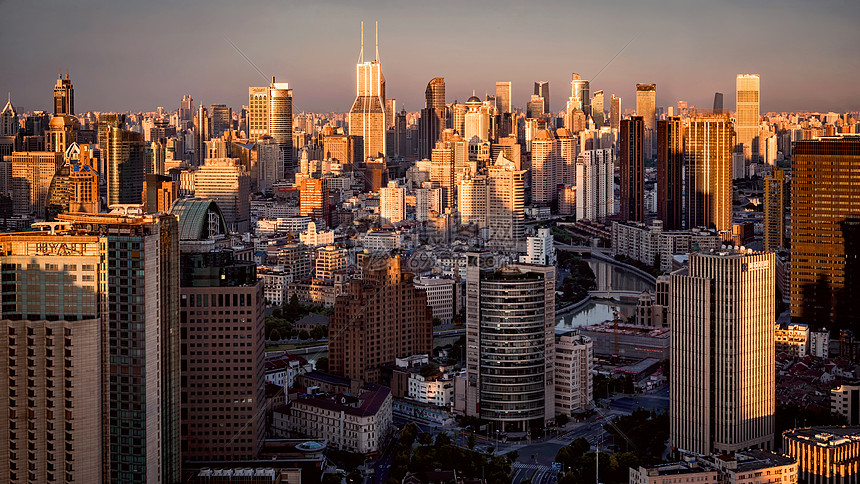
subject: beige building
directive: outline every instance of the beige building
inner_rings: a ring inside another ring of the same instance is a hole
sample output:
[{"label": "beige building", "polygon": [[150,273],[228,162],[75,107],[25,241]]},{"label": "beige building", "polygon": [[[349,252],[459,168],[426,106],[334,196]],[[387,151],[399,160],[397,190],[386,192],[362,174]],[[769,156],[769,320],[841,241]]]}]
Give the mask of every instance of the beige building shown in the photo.
[{"label": "beige building", "polygon": [[799,479],[810,484],[832,484],[857,483],[860,479],[860,427],[813,427],[788,430],[783,433],[783,450],[797,461]]},{"label": "beige building", "polygon": [[220,208],[231,232],[240,233],[245,233],[249,231],[250,213],[250,177],[246,169],[238,159],[228,158],[206,159],[204,164],[197,169],[195,177],[195,197],[214,200]]},{"label": "beige building", "polygon": [[783,353],[800,358],[804,358],[808,353],[810,332],[807,324],[790,323],[783,325],[775,322],[775,348],[776,354]]},{"label": "beige building", "polygon": [[392,397],[390,388],[373,384],[367,384],[359,390],[357,396],[338,394],[331,396],[314,396],[292,400],[288,412],[275,410],[273,426],[276,432],[286,430],[319,439],[327,439],[330,445],[352,452],[367,453],[379,451],[386,438],[392,432]]},{"label": "beige building", "polygon": [[555,357],[555,409],[556,415],[561,414],[569,415],[573,412],[585,411],[590,408],[593,401],[592,371],[593,367],[593,344],[590,338],[575,331],[556,338]]},{"label": "beige building", "polygon": [[13,213],[21,215],[43,215],[48,192],[52,179],[63,164],[64,160],[64,152],[15,152],[4,157],[10,168],[11,182],[10,187],[13,200]]},{"label": "beige building", "polygon": [[315,275],[317,279],[328,280],[334,279],[334,273],[339,270],[347,268],[348,262],[348,258],[346,249],[332,245],[328,245],[317,250],[315,262]]},{"label": "beige building", "polygon": [[686,172],[686,226],[713,228],[719,231],[732,230],[732,204],[733,192],[732,179],[733,169],[732,146],[732,122],[727,114],[693,116],[685,134],[685,147],[687,159]]},{"label": "beige building", "polygon": [[831,390],[831,413],[841,415],[845,417],[848,425],[856,425],[860,424],[860,385],[856,385],[843,384],[836,388]]},{"label": "beige building", "polygon": [[390,181],[387,187],[380,188],[379,193],[379,198],[380,208],[379,212],[380,220],[380,225],[399,223],[405,219],[405,189],[398,186],[397,181]]},{"label": "beige building", "polygon": [[321,230],[317,228],[316,222],[310,221],[307,225],[307,229],[299,235],[300,242],[305,245],[315,247],[334,244],[334,230]]},{"label": "beige building", "polygon": [[670,316],[671,337],[670,374],[670,446],[704,455],[713,452],[731,452],[754,447],[773,448],[775,396],[774,315],[775,300],[774,253],[757,253],[750,251],[735,251],[725,246],[720,252],[694,253],[689,256],[689,267],[675,272],[671,275]]},{"label": "beige building", "polygon": [[434,318],[439,318],[442,324],[448,324],[452,322],[456,310],[455,289],[456,282],[453,278],[437,277],[435,278],[423,277],[415,280],[414,284],[416,288],[424,289],[427,295],[427,304],[432,310]]},{"label": "beige building", "polygon": [[493,165],[487,167],[488,184],[487,199],[487,222],[489,229],[488,246],[498,250],[516,248],[517,243],[523,239],[524,203],[525,198],[524,191],[526,170],[518,170],[515,164],[500,153]]},{"label": "beige building", "polygon": [[763,450],[751,450],[727,455],[712,455],[707,457],[686,455],[683,461],[657,465],[649,467],[630,468],[629,484],[664,484],[709,483],[721,482],[728,484],[796,484],[798,476],[798,465],[795,460],[787,456]]}]

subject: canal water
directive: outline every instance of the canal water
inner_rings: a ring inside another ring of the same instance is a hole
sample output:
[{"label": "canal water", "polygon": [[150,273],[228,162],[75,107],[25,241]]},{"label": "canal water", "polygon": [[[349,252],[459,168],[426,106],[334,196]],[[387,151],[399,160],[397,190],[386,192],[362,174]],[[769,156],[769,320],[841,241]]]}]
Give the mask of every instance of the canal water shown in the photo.
[{"label": "canal water", "polygon": [[[620,312],[629,318],[633,315],[635,308],[635,301],[627,300],[615,303],[608,300],[594,299],[579,308],[558,315],[558,322],[556,326],[556,332],[564,332],[580,326],[599,323],[613,319],[612,305],[617,305]],[[596,291],[632,291],[639,292],[647,290],[654,291],[654,284],[639,275],[623,267],[613,265],[604,261],[595,259],[589,259],[588,264],[594,272],[596,277]]]}]

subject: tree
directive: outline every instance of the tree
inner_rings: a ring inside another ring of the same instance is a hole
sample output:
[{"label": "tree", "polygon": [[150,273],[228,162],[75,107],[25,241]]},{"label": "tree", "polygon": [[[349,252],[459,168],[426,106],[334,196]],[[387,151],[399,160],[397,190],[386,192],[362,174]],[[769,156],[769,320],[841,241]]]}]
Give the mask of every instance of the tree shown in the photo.
[{"label": "tree", "polygon": [[561,414],[556,415],[556,421],[557,425],[562,426],[566,425],[570,420],[570,418],[567,414],[563,413]]},{"label": "tree", "polygon": [[315,364],[314,366],[316,370],[320,371],[327,372],[329,368],[329,361],[328,357],[322,357],[318,359],[317,359]]},{"label": "tree", "polygon": [[420,445],[426,446],[431,445],[433,441],[432,436],[430,433],[424,432],[422,432],[418,435],[417,440]]},{"label": "tree", "polygon": [[310,339],[310,335],[309,332],[303,329],[299,333],[299,339],[304,340]]},{"label": "tree", "polygon": [[433,326],[437,326],[442,324],[441,318],[434,316],[432,322],[433,322]]},{"label": "tree", "polygon": [[405,425],[401,431],[400,439],[400,443],[406,447],[411,447],[419,433],[419,430],[417,426],[414,422],[410,422]]},{"label": "tree", "polygon": [[467,444],[470,450],[473,450],[476,444],[476,438],[474,432],[470,432],[467,439]]},{"label": "tree", "polygon": [[437,435],[435,441],[435,447],[438,449],[446,445],[451,445],[451,439],[447,432],[442,432]]}]

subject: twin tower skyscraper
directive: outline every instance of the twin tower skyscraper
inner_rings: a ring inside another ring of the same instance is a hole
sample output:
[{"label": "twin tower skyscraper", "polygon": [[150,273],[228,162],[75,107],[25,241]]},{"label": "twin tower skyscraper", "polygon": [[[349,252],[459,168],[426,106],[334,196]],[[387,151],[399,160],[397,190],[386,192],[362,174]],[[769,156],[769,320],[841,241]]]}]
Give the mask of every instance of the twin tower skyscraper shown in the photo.
[{"label": "twin tower skyscraper", "polygon": [[364,54],[364,26],[362,21],[361,28],[361,48],[356,68],[356,98],[349,112],[349,133],[362,141],[362,148],[356,151],[363,154],[362,162],[372,158],[384,158],[386,154],[386,130],[388,126],[388,121],[393,115],[392,108],[387,105],[385,94],[385,78],[382,72],[379,59],[378,22],[376,26],[376,47],[374,60],[365,61]]}]

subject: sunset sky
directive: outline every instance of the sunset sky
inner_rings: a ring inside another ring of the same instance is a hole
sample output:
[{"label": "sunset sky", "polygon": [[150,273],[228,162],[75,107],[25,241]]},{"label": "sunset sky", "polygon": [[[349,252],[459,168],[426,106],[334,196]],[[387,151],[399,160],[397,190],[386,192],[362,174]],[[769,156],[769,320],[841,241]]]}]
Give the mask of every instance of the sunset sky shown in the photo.
[{"label": "sunset sky", "polygon": [[[683,100],[700,107],[710,107],[715,90],[725,93],[725,107],[734,110],[734,81],[737,73],[761,74],[761,111],[825,110],[860,110],[857,87],[860,76],[860,1],[747,0],[595,1],[337,1],[333,0],[264,2],[256,1],[118,1],[84,0],[79,2],[0,0],[2,60],[0,91],[10,91],[18,111],[51,108],[53,85],[59,71],[69,69],[76,92],[76,111],[150,111],[159,106],[176,110],[183,94],[191,94],[197,104],[225,103],[236,109],[247,103],[247,87],[268,83],[229,43],[234,43],[265,75],[290,84],[294,91],[294,112],[347,111],[355,95],[354,76],[359,50],[359,21],[365,20],[366,58],[373,58],[373,22],[379,20],[381,61],[389,95],[410,112],[422,108],[425,84],[436,75],[446,78],[448,102],[494,91],[495,81],[512,81],[514,106],[524,108],[536,80],[550,80],[551,109],[561,110],[570,92],[570,73],[575,72],[592,81],[592,89],[621,95],[623,108],[633,108],[636,82],[657,83],[657,105],[668,106]],[[632,43],[594,80],[595,74],[632,38]]]}]

